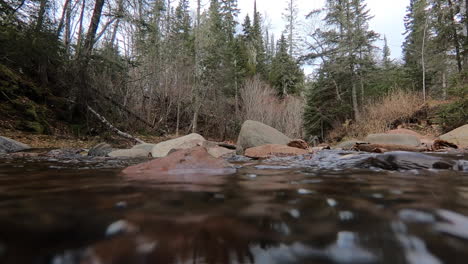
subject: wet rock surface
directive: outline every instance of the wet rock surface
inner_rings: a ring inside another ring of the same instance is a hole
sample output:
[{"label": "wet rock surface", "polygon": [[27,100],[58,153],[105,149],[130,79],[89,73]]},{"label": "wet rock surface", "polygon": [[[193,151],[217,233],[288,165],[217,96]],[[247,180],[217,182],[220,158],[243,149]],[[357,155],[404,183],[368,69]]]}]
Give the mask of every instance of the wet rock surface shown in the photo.
[{"label": "wet rock surface", "polygon": [[260,146],[249,148],[245,150],[245,156],[252,158],[266,158],[276,156],[276,157],[289,156],[293,156],[304,155],[310,152],[306,150],[301,148],[292,147],[284,145],[274,144],[268,144]]}]

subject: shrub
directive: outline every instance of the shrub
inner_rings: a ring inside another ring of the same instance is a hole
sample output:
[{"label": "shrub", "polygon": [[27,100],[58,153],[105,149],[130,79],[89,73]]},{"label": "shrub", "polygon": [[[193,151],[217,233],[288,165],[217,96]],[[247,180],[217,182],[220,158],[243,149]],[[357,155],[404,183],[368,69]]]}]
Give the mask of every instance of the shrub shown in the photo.
[{"label": "shrub", "polygon": [[244,120],[253,120],[261,122],[277,129],[292,138],[303,138],[303,121],[302,121],[304,105],[305,105],[304,101],[301,97],[291,96],[287,96],[281,99],[276,96],[276,91],[257,77],[255,77],[245,82],[247,83],[240,92],[242,101],[242,115]]},{"label": "shrub", "polygon": [[468,96],[455,102],[442,106],[440,110],[438,111],[436,121],[441,127],[443,132],[447,132],[464,125],[468,123]]},{"label": "shrub", "polygon": [[409,92],[401,90],[397,90],[378,100],[364,107],[362,114],[361,119],[353,123],[349,122],[346,122],[335,127],[329,134],[329,138],[333,140],[340,140],[346,136],[352,138],[361,138],[372,133],[381,133],[395,128],[397,123],[406,123],[411,121],[411,119],[417,111],[421,110],[424,103],[422,97],[419,93]]}]

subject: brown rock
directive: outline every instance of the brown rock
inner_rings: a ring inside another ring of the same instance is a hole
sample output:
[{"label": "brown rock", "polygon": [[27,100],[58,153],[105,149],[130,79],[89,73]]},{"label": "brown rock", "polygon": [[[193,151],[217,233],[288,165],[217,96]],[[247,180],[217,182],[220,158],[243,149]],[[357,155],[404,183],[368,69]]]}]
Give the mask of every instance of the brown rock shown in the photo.
[{"label": "brown rock", "polygon": [[291,141],[286,145],[288,146],[307,150],[309,147],[307,142],[301,139],[295,139]]},{"label": "brown rock", "polygon": [[235,170],[229,163],[222,159],[215,158],[209,154],[204,147],[194,147],[194,148],[176,151],[163,158],[156,159],[148,162],[128,167],[122,171],[123,175],[127,178],[134,180],[154,180],[166,182],[176,182],[180,183],[189,182],[198,182],[196,183],[207,181],[211,183],[214,179],[206,176],[212,176],[230,174],[235,173]]},{"label": "brown rock", "polygon": [[307,154],[309,152],[306,150],[297,148],[284,145],[274,144],[269,144],[265,145],[251,148],[248,148],[245,152],[245,156],[252,158],[267,158],[273,156],[294,156]]}]

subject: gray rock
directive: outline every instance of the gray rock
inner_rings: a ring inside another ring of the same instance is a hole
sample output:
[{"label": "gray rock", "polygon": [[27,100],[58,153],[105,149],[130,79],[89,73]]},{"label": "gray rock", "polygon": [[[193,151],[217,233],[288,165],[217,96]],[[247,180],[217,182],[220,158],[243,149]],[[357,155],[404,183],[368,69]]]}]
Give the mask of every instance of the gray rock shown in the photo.
[{"label": "gray rock", "polygon": [[9,138],[0,136],[0,154],[5,153],[17,152],[20,151],[30,149],[31,147],[27,145],[11,139]]},{"label": "gray rock", "polygon": [[340,143],[334,148],[339,149],[347,150],[351,149],[355,144],[360,143],[366,143],[365,141],[353,140],[348,140]]},{"label": "gray rock", "polygon": [[421,142],[417,137],[413,135],[403,134],[371,134],[366,137],[364,141],[368,142],[372,144],[384,144],[401,145],[406,146],[417,147],[421,145]]},{"label": "gray rock", "polygon": [[193,148],[193,147],[202,145],[206,141],[201,135],[194,133],[188,135],[158,143],[152,148],[151,152],[153,157],[157,158],[158,157],[164,157],[168,155],[171,150],[176,150]]},{"label": "gray rock", "polygon": [[462,148],[468,148],[468,124],[467,124],[451,131],[441,136],[440,135],[440,139],[453,143],[457,145]]},{"label": "gray rock", "polygon": [[138,144],[132,147],[132,149],[143,149],[149,152],[151,152],[153,148],[156,144],[153,144],[146,143],[142,144]]},{"label": "gray rock", "polygon": [[237,142],[237,148],[236,150],[237,154],[243,154],[245,150],[252,147],[256,147],[268,144],[274,144],[287,145],[291,140],[291,139],[279,131],[269,126],[259,122],[250,120],[246,120],[243,124],[240,131]]},{"label": "gray rock", "polygon": [[151,153],[151,152],[148,151],[143,149],[120,149],[122,150],[117,150],[113,151],[108,154],[109,157],[122,157],[133,158],[146,157],[150,157]]},{"label": "gray rock", "polygon": [[234,155],[235,154],[235,150],[229,149],[222,147],[214,147],[210,148],[207,148],[208,153],[212,156],[216,158],[225,157],[230,157]]},{"label": "gray rock", "polygon": [[100,143],[92,147],[88,152],[88,156],[97,157],[104,157],[108,155],[109,153],[113,151],[113,149],[109,144],[102,142],[104,143]]}]

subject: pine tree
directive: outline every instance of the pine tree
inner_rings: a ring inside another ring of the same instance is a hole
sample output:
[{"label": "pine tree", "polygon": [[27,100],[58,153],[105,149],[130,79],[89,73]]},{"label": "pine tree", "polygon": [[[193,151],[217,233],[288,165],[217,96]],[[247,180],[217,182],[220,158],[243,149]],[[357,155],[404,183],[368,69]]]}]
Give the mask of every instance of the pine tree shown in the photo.
[{"label": "pine tree", "polygon": [[289,94],[300,94],[304,80],[304,75],[301,69],[298,64],[293,57],[289,55],[288,48],[288,44],[286,39],[283,34],[277,44],[277,49],[276,54],[272,62],[270,74],[269,76],[270,82],[277,90],[278,95],[283,97]]},{"label": "pine tree", "polygon": [[[325,10],[325,21],[326,27],[318,29],[314,32],[313,37],[317,42],[311,46],[311,52],[308,56],[309,59],[314,60],[319,58],[323,61],[319,70],[321,81],[324,85],[319,88],[328,90],[322,93],[329,95],[334,94],[334,96],[328,96],[321,100],[315,96],[314,99],[326,104],[338,104],[348,109],[352,109],[352,114],[355,120],[360,118],[360,105],[363,105],[366,88],[366,77],[375,66],[375,62],[373,58],[374,43],[379,35],[369,29],[368,22],[371,18],[368,10],[363,0],[327,0]],[[305,118],[307,119],[313,116],[328,116],[321,121],[328,123],[326,125],[321,124],[321,128],[329,128],[334,120],[338,121],[349,118],[349,112],[340,111],[336,116],[332,118],[325,113],[317,112],[314,114],[310,113],[306,113]],[[312,131],[316,131],[316,127],[309,127],[305,130]],[[317,123],[306,120],[306,123],[317,125]],[[310,106],[308,110],[315,109],[323,109]],[[310,90],[309,94],[320,95]],[[324,102],[325,99],[332,102]]]}]

